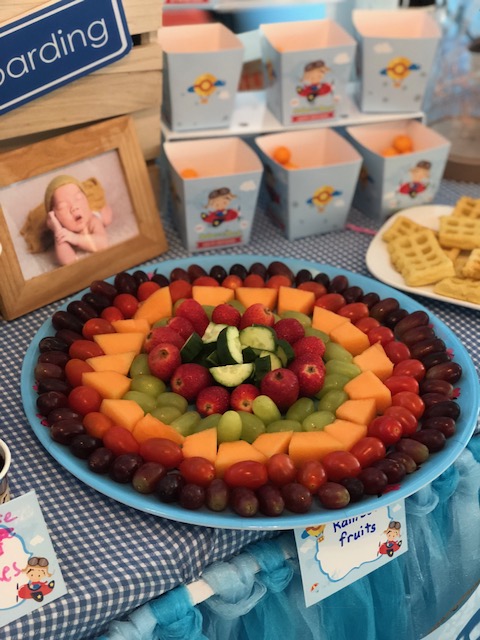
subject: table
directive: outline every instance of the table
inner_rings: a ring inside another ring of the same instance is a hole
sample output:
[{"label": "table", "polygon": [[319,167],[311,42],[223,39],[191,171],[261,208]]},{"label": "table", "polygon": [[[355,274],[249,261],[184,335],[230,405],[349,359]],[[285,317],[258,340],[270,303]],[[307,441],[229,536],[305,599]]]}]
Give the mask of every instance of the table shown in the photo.
[{"label": "table", "polygon": [[[67,595],[2,629],[1,637],[8,640],[20,637],[24,640],[53,638],[57,640],[95,638],[107,627],[108,623],[180,584],[196,580],[210,563],[233,556],[252,541],[272,537],[273,533],[215,529],[178,523],[155,517],[125,506],[90,489],[66,471],[41,447],[24,416],[20,395],[20,375],[23,356],[35,333],[60,303],[54,303],[13,321],[0,323],[0,399],[1,437],[9,443],[12,451],[11,489],[14,497],[32,489],[36,491],[68,589]],[[363,259],[372,236],[367,233],[349,230],[288,242],[264,214],[260,211],[256,217],[251,244],[209,254],[218,255],[246,253],[309,259],[369,275]],[[419,301],[455,331],[464,344],[478,368],[480,363],[480,312],[419,297]],[[437,204],[454,204],[461,195],[480,197],[478,186],[444,181],[435,199]],[[158,261],[188,256],[169,218],[164,221],[170,248]],[[357,227],[374,229],[379,226],[353,209],[348,221]]]}]

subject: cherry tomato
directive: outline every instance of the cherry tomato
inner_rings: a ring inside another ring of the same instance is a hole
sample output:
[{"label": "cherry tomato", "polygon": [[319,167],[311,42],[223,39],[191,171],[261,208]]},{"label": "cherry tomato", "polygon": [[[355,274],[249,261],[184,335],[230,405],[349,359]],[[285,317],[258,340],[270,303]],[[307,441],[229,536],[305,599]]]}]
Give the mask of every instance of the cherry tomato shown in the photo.
[{"label": "cherry tomato", "polygon": [[327,474],[324,466],[320,461],[310,460],[301,464],[297,472],[296,482],[302,485],[308,489],[311,494],[315,493],[327,480]]},{"label": "cherry tomato", "polygon": [[100,316],[104,319],[111,323],[111,322],[124,319],[124,315],[118,308],[113,306],[105,307],[101,312]]},{"label": "cherry tomato", "polygon": [[373,419],[368,426],[368,435],[378,438],[387,446],[394,444],[399,441],[403,434],[402,424],[395,418],[393,416],[384,414]]},{"label": "cherry tomato", "polygon": [[161,288],[159,284],[154,281],[150,280],[140,284],[137,291],[137,297],[140,302],[144,301],[149,297],[156,291]]},{"label": "cherry tomato", "polygon": [[170,469],[177,468],[183,459],[183,453],[180,445],[166,438],[150,438],[140,443],[139,453],[143,457],[145,461],[152,462],[156,462],[162,464],[165,468]]},{"label": "cherry tomato", "polygon": [[409,358],[401,361],[394,365],[393,376],[409,376],[414,378],[420,383],[424,378],[426,373],[426,369],[424,365],[420,360],[414,359]]},{"label": "cherry tomato", "polygon": [[315,299],[327,293],[326,287],[320,283],[313,281],[306,281],[308,282],[303,282],[298,285],[297,289],[303,290],[310,291],[314,293]]},{"label": "cherry tomato", "polygon": [[221,286],[235,290],[237,288],[243,286],[243,280],[238,276],[233,274],[229,274],[229,275],[225,277],[221,284]]},{"label": "cherry tomato", "polygon": [[274,484],[278,486],[283,486],[283,485],[294,481],[296,476],[296,468],[290,456],[285,453],[278,453],[271,456],[266,463],[269,480]]},{"label": "cherry tomato", "polygon": [[390,391],[392,395],[396,394],[403,391],[409,391],[418,395],[419,391],[419,385],[418,381],[414,378],[407,375],[393,375],[383,381],[385,385]]},{"label": "cherry tomato", "polygon": [[360,439],[350,450],[350,451],[358,460],[362,468],[369,467],[375,462],[385,457],[386,450],[383,442],[379,438],[372,436],[366,436]]},{"label": "cherry tomato", "polygon": [[172,281],[169,285],[169,287],[172,303],[172,304],[179,300],[183,298],[188,298],[192,297],[192,285],[184,279],[180,279]]},{"label": "cherry tomato", "polygon": [[354,323],[356,327],[364,333],[368,335],[368,332],[372,329],[380,326],[380,322],[374,318],[369,316],[370,317],[365,317],[360,319]]},{"label": "cherry tomato", "polygon": [[328,480],[334,482],[339,482],[345,478],[350,477],[356,477],[360,472],[362,468],[357,458],[348,451],[335,451],[328,454],[322,458],[322,462],[327,474]]},{"label": "cherry tomato", "polygon": [[326,293],[315,300],[315,305],[328,310],[335,312],[335,313],[339,311],[339,309],[346,305],[345,298],[339,293]]},{"label": "cherry tomato", "polygon": [[71,358],[83,360],[93,357],[104,355],[104,353],[100,346],[96,343],[93,340],[77,340],[72,343],[69,348],[69,354]]},{"label": "cherry tomato", "polygon": [[195,456],[194,457],[184,458],[178,467],[181,475],[182,475],[187,483],[190,483],[205,487],[215,478],[215,467],[210,461],[203,457]]},{"label": "cherry tomato", "polygon": [[411,357],[410,351],[407,345],[399,341],[394,340],[390,341],[383,345],[386,354],[391,361],[395,364],[407,359],[410,359]]},{"label": "cherry tomato", "polygon": [[252,460],[248,460],[235,463],[225,470],[224,476],[224,480],[229,487],[245,487],[254,490],[267,483],[268,479],[267,466],[260,462]]},{"label": "cherry tomato", "polygon": [[423,400],[420,396],[412,392],[406,391],[402,391],[392,396],[392,405],[397,406],[402,406],[409,410],[418,420],[423,414],[425,407]]},{"label": "cherry tomato", "polygon": [[399,421],[402,426],[402,436],[405,437],[411,435],[417,431],[418,427],[418,421],[414,414],[406,408],[402,406],[390,406],[385,410],[384,414],[392,417]]},{"label": "cherry tomato", "polygon": [[68,396],[69,407],[83,416],[91,412],[99,410],[102,400],[101,396],[97,390],[83,385],[80,385],[72,389]]},{"label": "cherry tomato", "polygon": [[338,315],[349,318],[352,323],[356,324],[360,319],[369,317],[369,309],[367,305],[361,302],[354,302],[345,305],[338,310]]},{"label": "cherry tomato", "polygon": [[105,433],[113,424],[112,419],[98,411],[86,413],[83,419],[83,425],[88,434],[96,438],[102,439]]},{"label": "cherry tomato", "polygon": [[85,339],[89,340],[93,339],[93,336],[98,334],[115,333],[115,329],[109,321],[103,318],[91,318],[84,323],[82,330],[82,334]]},{"label": "cherry tomato", "polygon": [[387,327],[383,326],[373,327],[369,332],[368,330],[367,336],[371,345],[380,342],[383,346],[390,342],[394,340],[394,335],[392,330]]},{"label": "cherry tomato", "polygon": [[139,445],[129,430],[117,425],[113,425],[104,433],[103,438],[104,446],[112,451],[117,456],[130,453],[138,454],[139,450]]},{"label": "cherry tomato", "polygon": [[117,307],[122,313],[126,319],[132,318],[137,310],[139,305],[139,301],[134,295],[127,293],[121,293],[114,297],[113,306]]},{"label": "cherry tomato", "polygon": [[85,360],[76,358],[71,358],[66,364],[64,369],[65,375],[68,381],[72,387],[76,387],[82,384],[82,376],[84,372],[90,372],[94,370]]}]

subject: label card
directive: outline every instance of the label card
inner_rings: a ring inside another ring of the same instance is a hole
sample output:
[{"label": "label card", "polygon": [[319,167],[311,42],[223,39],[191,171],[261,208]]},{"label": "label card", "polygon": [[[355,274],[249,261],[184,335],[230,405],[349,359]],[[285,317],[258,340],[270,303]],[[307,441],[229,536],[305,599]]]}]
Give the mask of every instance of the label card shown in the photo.
[{"label": "label card", "polygon": [[121,0],[60,0],[57,2],[0,27],[0,115],[93,71],[112,63],[126,55],[133,45],[128,31]]},{"label": "label card", "polygon": [[66,587],[35,492],[32,491],[0,506],[0,628],[17,619],[66,594]]},{"label": "label card", "polygon": [[294,530],[300,565],[305,601],[307,607],[320,601],[370,573],[408,550],[404,500],[391,505],[351,518],[335,520],[326,524]]}]

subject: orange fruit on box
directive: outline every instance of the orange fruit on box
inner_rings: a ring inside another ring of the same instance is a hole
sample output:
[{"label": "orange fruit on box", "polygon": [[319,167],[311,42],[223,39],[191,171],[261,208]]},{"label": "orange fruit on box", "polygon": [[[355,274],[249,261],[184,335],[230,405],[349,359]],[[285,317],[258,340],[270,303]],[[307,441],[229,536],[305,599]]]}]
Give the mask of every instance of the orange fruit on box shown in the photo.
[{"label": "orange fruit on box", "polygon": [[195,178],[199,176],[198,172],[195,169],[191,168],[186,168],[181,171],[181,177],[185,179]]},{"label": "orange fruit on box", "polygon": [[274,149],[273,154],[273,158],[279,163],[285,165],[290,161],[291,156],[291,152],[289,148],[285,146],[279,146]]},{"label": "orange fruit on box", "polygon": [[382,152],[382,155],[385,157],[395,156],[399,154],[397,150],[396,149],[392,147],[387,147],[389,148],[385,148]]},{"label": "orange fruit on box", "polygon": [[395,150],[400,153],[408,153],[413,151],[413,142],[410,136],[404,134],[400,134],[395,136],[392,142],[392,145]]}]

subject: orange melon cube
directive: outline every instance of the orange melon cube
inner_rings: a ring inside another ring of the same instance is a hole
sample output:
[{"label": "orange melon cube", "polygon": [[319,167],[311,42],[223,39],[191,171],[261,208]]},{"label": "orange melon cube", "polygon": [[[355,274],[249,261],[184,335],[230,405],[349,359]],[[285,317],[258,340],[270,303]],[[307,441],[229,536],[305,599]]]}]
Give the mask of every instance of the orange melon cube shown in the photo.
[{"label": "orange melon cube", "polygon": [[116,320],[111,322],[112,325],[117,333],[131,333],[140,332],[146,335],[150,332],[150,324],[146,319],[142,318],[127,318],[129,319]]},{"label": "orange melon cube", "polygon": [[100,408],[100,412],[110,418],[114,424],[123,427],[132,432],[136,423],[143,417],[144,413],[140,406],[135,401],[126,399],[104,399],[101,404]]},{"label": "orange melon cube", "polygon": [[94,389],[104,398],[119,399],[130,390],[131,383],[131,379],[125,375],[114,371],[89,371],[82,374],[82,384],[86,386]]},{"label": "orange melon cube", "polygon": [[135,332],[133,333],[121,333],[99,334],[93,336],[94,341],[101,347],[105,355],[113,355],[128,352],[134,352],[136,356],[141,352],[145,338],[145,334],[141,332]]},{"label": "orange melon cube", "polygon": [[367,435],[367,424],[360,424],[346,420],[338,419],[325,427],[325,432],[332,436],[341,442],[346,450],[350,450],[359,440]]},{"label": "orange melon cube", "polygon": [[268,458],[278,453],[287,453],[289,444],[293,433],[293,431],[286,431],[282,432],[261,433],[251,444]]},{"label": "orange melon cube", "polygon": [[235,291],[235,298],[246,308],[257,303],[261,303],[269,309],[273,309],[276,307],[278,295],[278,290],[274,288],[262,287],[238,287]]},{"label": "orange melon cube", "polygon": [[141,303],[134,315],[134,319],[146,319],[150,325],[164,318],[172,317],[172,300],[169,286],[165,286],[157,290]]},{"label": "orange melon cube", "polygon": [[182,449],[185,458],[198,456],[203,457],[214,464],[217,456],[217,431],[215,427],[185,436]]},{"label": "orange melon cube", "polygon": [[174,428],[151,415],[152,414],[147,413],[139,419],[133,427],[132,434],[139,444],[140,443],[152,438],[165,438],[181,445],[184,440],[184,436],[175,430]]},{"label": "orange melon cube", "polygon": [[337,439],[325,431],[297,432],[293,432],[290,442],[288,452],[295,465],[298,466],[309,460],[322,460],[324,456],[331,452],[345,450],[345,446]]},{"label": "orange melon cube", "polygon": [[87,364],[91,366],[94,371],[114,371],[126,376],[129,371],[134,358],[135,358],[135,352],[125,352],[127,353],[122,353],[110,355],[105,355],[93,357],[86,359]]},{"label": "orange melon cube", "polygon": [[314,305],[312,320],[312,327],[325,333],[330,336],[330,334],[333,329],[346,323],[351,324],[350,320],[331,311]]},{"label": "orange melon cube", "polygon": [[266,456],[252,445],[246,441],[238,440],[239,441],[227,442],[223,442],[219,445],[215,462],[216,473],[217,477],[223,477],[225,470],[235,463],[237,462],[251,460],[263,463],[267,460]]},{"label": "orange melon cube", "polygon": [[344,390],[348,395],[350,399],[374,398],[376,406],[376,412],[382,414],[391,404],[391,392],[372,371],[368,370],[363,372],[345,384]]},{"label": "orange melon cube", "polygon": [[346,322],[336,326],[330,332],[330,339],[335,343],[339,344],[354,356],[360,354],[370,346],[369,340],[366,334],[350,322]]},{"label": "orange melon cube", "polygon": [[278,294],[277,307],[277,312],[281,315],[286,311],[295,311],[310,315],[313,309],[315,301],[315,294],[311,291],[304,290],[286,286],[280,286]]},{"label": "orange melon cube", "polygon": [[381,343],[375,343],[360,354],[353,358],[353,362],[363,371],[370,370],[381,380],[385,380],[392,375],[393,371],[394,365],[388,357]]},{"label": "orange melon cube", "polygon": [[204,286],[194,285],[192,288],[192,296],[199,304],[204,305],[216,306],[220,304],[227,303],[234,299],[235,295],[234,290],[226,287],[218,286]]},{"label": "orange melon cube", "polygon": [[358,424],[364,424],[368,425],[376,416],[376,401],[372,398],[363,398],[365,399],[348,400],[338,407],[336,411],[336,417],[339,419],[357,423]]}]

